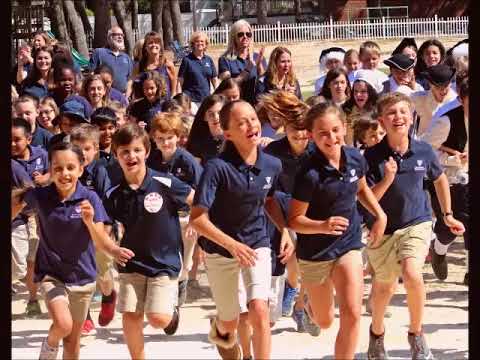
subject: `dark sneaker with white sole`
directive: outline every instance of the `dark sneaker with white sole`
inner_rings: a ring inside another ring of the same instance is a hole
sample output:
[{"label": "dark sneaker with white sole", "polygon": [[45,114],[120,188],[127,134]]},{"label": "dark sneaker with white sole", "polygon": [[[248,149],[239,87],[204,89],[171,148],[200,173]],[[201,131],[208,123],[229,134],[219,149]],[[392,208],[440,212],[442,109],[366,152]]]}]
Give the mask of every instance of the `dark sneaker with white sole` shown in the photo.
[{"label": "dark sneaker with white sole", "polygon": [[412,360],[434,360],[434,357],[426,342],[425,338],[423,334],[419,335],[408,333],[408,343],[409,341],[412,356]]},{"label": "dark sneaker with white sole", "polygon": [[384,346],[384,334],[383,334],[379,336],[375,335],[370,328],[370,334],[369,345],[367,355],[368,360],[388,360],[388,354]]},{"label": "dark sneaker with white sole", "polygon": [[178,328],[179,324],[179,320],[180,316],[179,311],[179,307],[177,306],[175,306],[174,312],[172,318],[172,319],[167,327],[164,328],[164,330],[165,334],[170,335],[174,335],[176,332]]},{"label": "dark sneaker with white sole", "polygon": [[433,249],[432,254],[432,260],[431,262],[432,268],[436,277],[441,281],[445,280],[448,276],[448,265],[446,257],[446,255],[438,255]]}]

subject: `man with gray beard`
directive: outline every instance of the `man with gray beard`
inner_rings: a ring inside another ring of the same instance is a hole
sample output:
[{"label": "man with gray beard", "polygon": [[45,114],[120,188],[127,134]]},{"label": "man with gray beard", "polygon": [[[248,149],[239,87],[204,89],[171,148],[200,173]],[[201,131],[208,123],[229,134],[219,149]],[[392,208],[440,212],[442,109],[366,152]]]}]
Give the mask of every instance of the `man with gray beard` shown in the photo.
[{"label": "man with gray beard", "polygon": [[117,26],[112,26],[109,30],[107,36],[108,47],[100,48],[95,49],[90,59],[89,69],[92,73],[98,66],[105,64],[111,68],[113,73],[113,80],[112,87],[125,94],[128,80],[132,72],[133,66],[132,59],[125,53],[124,34],[122,29]]}]

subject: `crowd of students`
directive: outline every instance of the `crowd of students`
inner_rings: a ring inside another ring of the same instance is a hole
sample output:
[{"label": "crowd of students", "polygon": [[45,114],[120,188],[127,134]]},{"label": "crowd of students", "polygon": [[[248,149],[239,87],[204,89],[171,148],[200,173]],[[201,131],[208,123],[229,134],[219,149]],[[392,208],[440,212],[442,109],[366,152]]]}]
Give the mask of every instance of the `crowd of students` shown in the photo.
[{"label": "crowd of students", "polygon": [[298,331],[317,336],[332,325],[337,301],[341,323],[332,352],[337,359],[353,359],[358,345],[364,278],[371,275],[373,287],[366,306],[372,317],[368,359],[386,359],[384,318],[400,278],[406,288],[410,322],[407,337],[413,359],[434,359],[421,328],[426,295],[421,270],[428,257],[437,278],[444,281],[448,275],[447,251],[450,244],[462,234],[468,250],[468,39],[447,50],[438,39],[426,40],[418,49],[414,39],[406,37],[383,63],[389,67],[389,75],[378,69],[382,51],[374,41],[363,42],[358,49],[327,48],[319,54],[320,77],[315,83],[315,94],[304,100],[288,47],[275,47],[267,61],[264,47],[254,52],[253,29],[241,19],[231,26],[227,48],[216,65],[208,53],[208,35],[197,31],[190,38],[191,52],[177,69],[165,55],[160,35],[151,31],[136,46],[133,60],[124,51],[124,32],[116,25],[109,30],[107,47],[94,49],[87,72],[81,73],[66,45],[53,41],[42,31],[20,47],[12,81],[12,282],[24,280],[30,292],[25,314],[33,318],[41,313],[38,298],[39,289],[47,305],[52,324],[40,350],[40,359],[55,359],[62,341],[64,358],[79,358],[81,336],[93,334],[96,328],[89,310],[97,286],[102,297],[98,325],[107,327],[118,310],[122,315],[124,338],[132,358],[144,358],[143,320],[171,336],[176,333],[188,289],[198,286],[197,269],[203,260],[217,312],[206,332],[222,359],[271,358],[271,328],[281,316],[292,316]]}]

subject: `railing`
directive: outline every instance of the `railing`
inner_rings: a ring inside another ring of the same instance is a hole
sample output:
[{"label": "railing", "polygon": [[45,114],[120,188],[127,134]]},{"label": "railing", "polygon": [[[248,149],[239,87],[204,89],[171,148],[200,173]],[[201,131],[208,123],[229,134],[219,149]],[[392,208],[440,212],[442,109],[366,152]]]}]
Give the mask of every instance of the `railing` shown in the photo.
[{"label": "railing", "polygon": [[[447,37],[468,36],[469,17],[456,17],[440,18],[436,16],[432,18],[416,18],[394,19],[383,18],[366,20],[336,21],[331,20],[321,23],[281,23],[262,25],[253,25],[255,42],[262,43],[299,42],[329,40],[372,39],[380,39],[410,37]],[[227,25],[220,27],[199,28],[206,32],[212,45],[226,45],[231,25]],[[189,39],[193,31],[191,28],[184,28],[185,39]]]}]

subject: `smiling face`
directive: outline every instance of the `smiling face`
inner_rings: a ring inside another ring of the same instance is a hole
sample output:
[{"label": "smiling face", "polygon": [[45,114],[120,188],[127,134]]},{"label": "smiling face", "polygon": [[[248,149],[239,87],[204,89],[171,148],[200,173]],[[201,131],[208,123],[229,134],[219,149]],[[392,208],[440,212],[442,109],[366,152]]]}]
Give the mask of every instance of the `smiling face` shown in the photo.
[{"label": "smiling face", "polygon": [[145,80],[143,83],[143,93],[147,100],[151,102],[153,102],[155,100],[157,93],[157,86],[154,80]]},{"label": "smiling face", "polygon": [[437,102],[441,103],[444,101],[450,90],[450,83],[446,84],[442,86],[438,86],[431,83],[430,82],[431,88],[431,90],[434,97]]},{"label": "smiling face", "polygon": [[439,64],[441,60],[441,52],[439,48],[435,45],[431,45],[425,49],[423,53],[423,59],[425,63],[428,67]]},{"label": "smiling face", "polygon": [[400,101],[388,106],[384,109],[379,117],[379,121],[385,130],[387,134],[394,136],[408,136],[408,132],[411,125],[413,121],[412,110],[408,102],[404,101]]},{"label": "smiling face", "polygon": [[106,94],[106,89],[104,84],[103,81],[99,80],[100,79],[96,79],[92,81],[91,81],[87,89],[88,96],[91,104],[93,105],[91,106],[97,107],[101,106],[102,101]]},{"label": "smiling face", "polygon": [[99,126],[100,140],[99,138],[100,146],[103,148],[108,148],[112,143],[112,137],[115,132],[117,128],[116,127],[112,122],[108,121],[104,121],[99,123],[98,128]]},{"label": "smiling face", "polygon": [[44,72],[50,71],[52,60],[51,54],[47,51],[39,51],[36,55],[35,61],[35,65],[39,71]]},{"label": "smiling face", "polygon": [[40,48],[41,47],[46,45],[46,44],[45,40],[43,36],[39,34],[38,34],[34,36],[33,41],[33,48],[36,49]]},{"label": "smiling face", "polygon": [[198,36],[193,42],[193,51],[194,51],[198,53],[202,53],[202,52],[206,51],[207,47],[206,40],[204,36]]},{"label": "smiling face", "polygon": [[331,111],[324,114],[313,121],[312,130],[308,133],[320,151],[329,159],[338,159],[341,152],[341,147],[344,143],[344,139],[346,132],[343,122],[336,112]]},{"label": "smiling face", "polygon": [[21,158],[23,159],[26,152],[31,141],[31,136],[27,137],[25,133],[24,128],[20,127],[12,127],[11,136],[12,134],[11,154],[13,158]]},{"label": "smiling face", "polygon": [[79,159],[78,155],[71,150],[62,150],[56,151],[52,154],[50,165],[50,177],[60,195],[72,194],[75,190],[78,179],[83,174],[83,167]]},{"label": "smiling face", "polygon": [[50,130],[53,126],[52,122],[56,115],[54,110],[50,105],[46,104],[41,104],[39,107],[39,114],[37,118],[38,122],[45,128]]},{"label": "smiling face", "polygon": [[152,56],[156,56],[160,54],[161,50],[161,46],[159,41],[152,39],[148,41],[145,46],[147,53]]},{"label": "smiling face", "polygon": [[134,176],[142,172],[146,171],[146,166],[145,162],[148,156],[148,153],[143,142],[141,138],[136,138],[127,145],[120,145],[116,150],[116,155],[123,172],[126,176]]},{"label": "smiling face", "polygon": [[231,110],[229,120],[228,129],[224,129],[224,133],[226,138],[234,143],[237,148],[249,149],[258,145],[261,137],[261,124],[254,108],[250,104],[243,102],[235,104]]},{"label": "smiling face", "polygon": [[398,85],[406,85],[408,86],[412,79],[414,74],[414,70],[413,67],[410,69],[406,71],[401,70],[393,67],[391,67],[391,74],[394,79]]},{"label": "smiling face", "polygon": [[223,130],[221,127],[219,115],[220,111],[222,108],[222,103],[216,103],[206,111],[205,116],[205,121],[207,121],[209,129],[211,135],[215,137],[221,136],[223,134]]},{"label": "smiling face", "polygon": [[361,109],[363,109],[366,104],[368,100],[368,90],[367,85],[364,81],[358,80],[360,81],[355,81],[353,87],[353,94],[356,105]]},{"label": "smiling face", "polygon": [[59,89],[66,95],[71,94],[74,92],[75,84],[75,75],[72,71],[71,69],[65,68],[63,69],[62,69],[58,84],[59,85]]}]

